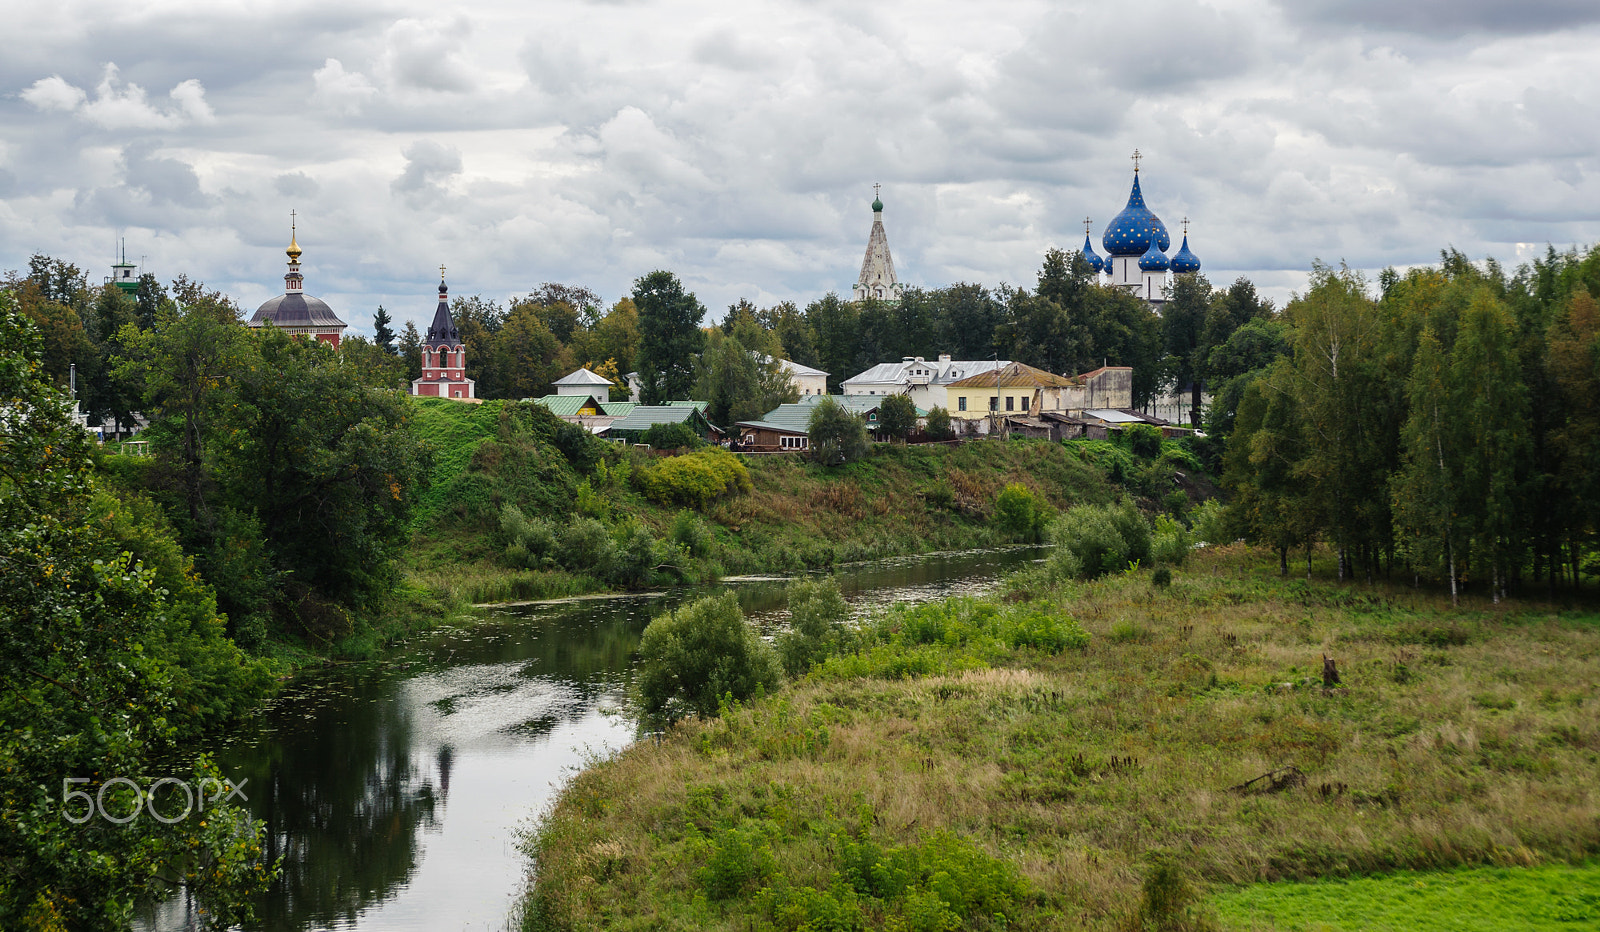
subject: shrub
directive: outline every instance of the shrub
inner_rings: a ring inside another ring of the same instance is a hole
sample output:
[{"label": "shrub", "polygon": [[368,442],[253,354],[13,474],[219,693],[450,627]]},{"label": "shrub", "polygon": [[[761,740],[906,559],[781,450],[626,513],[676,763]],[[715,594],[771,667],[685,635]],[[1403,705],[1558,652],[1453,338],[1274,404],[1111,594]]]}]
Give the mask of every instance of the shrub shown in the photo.
[{"label": "shrub", "polygon": [[1159,428],[1149,424],[1131,424],[1122,431],[1122,440],[1127,449],[1136,456],[1145,459],[1156,459],[1162,455],[1162,434]]},{"label": "shrub", "polygon": [[670,532],[670,539],[692,557],[703,557],[709,553],[714,539],[704,521],[691,511],[681,509],[675,517]]},{"label": "shrub", "polygon": [[648,583],[652,571],[657,563],[654,538],[646,526],[630,520],[617,529],[615,555],[611,565],[610,579],[615,585],[625,588],[637,588]]},{"label": "shrub", "polygon": [[1203,503],[1191,512],[1193,535],[1200,541],[1210,544],[1223,544],[1233,540],[1239,535],[1233,533],[1229,520],[1228,507],[1214,499]]},{"label": "shrub", "polygon": [[727,591],[718,596],[705,598],[653,619],[642,636],[639,647],[640,662],[637,686],[644,710],[648,716],[672,720],[692,714],[710,716],[717,712],[720,698],[726,694],[741,700],[776,687],[782,679],[777,654],[746,621],[734,593]]},{"label": "shrub", "polygon": [[849,611],[836,582],[832,577],[820,580],[801,580],[790,585],[787,594],[790,617],[790,630],[776,638],[776,646],[786,672],[793,677],[804,674],[813,663],[820,662],[834,652],[842,640]]},{"label": "shrub", "polygon": [[1182,566],[1191,550],[1192,542],[1188,531],[1181,522],[1167,516],[1157,516],[1150,556],[1158,563],[1173,566]]},{"label": "shrub", "polygon": [[505,561],[514,568],[538,568],[554,556],[556,549],[556,535],[550,524],[542,519],[527,517],[518,506],[508,503],[502,506],[500,518],[500,529],[507,542],[505,553]]},{"label": "shrub", "polygon": [[917,428],[916,409],[909,395],[896,394],[885,397],[878,407],[878,432],[880,439],[905,439]]},{"label": "shrub", "polygon": [[557,558],[561,565],[572,572],[588,574],[600,579],[607,578],[611,572],[615,554],[615,548],[605,526],[596,520],[588,518],[574,520],[561,534],[557,550]]},{"label": "shrub", "polygon": [[654,449],[666,450],[695,449],[701,445],[701,439],[689,425],[681,423],[657,423],[644,430],[640,437],[640,442],[648,445]]},{"label": "shrub", "polygon": [[1029,543],[1034,543],[1041,539],[1047,519],[1048,506],[1037,498],[1027,487],[1017,483],[1013,483],[1006,486],[998,495],[994,512],[996,522],[1002,532],[1012,540]]},{"label": "shrub", "polygon": [[926,420],[925,434],[932,440],[947,440],[954,438],[954,431],[947,408],[936,406],[929,410]]},{"label": "shrub", "polygon": [[1048,538],[1057,545],[1057,552],[1051,559],[1052,568],[1061,575],[1089,579],[1125,569],[1131,563],[1149,561],[1152,538],[1143,517],[1131,504],[1125,502],[1119,505],[1081,505],[1070,509],[1049,525]]},{"label": "shrub", "polygon": [[770,848],[762,843],[763,839],[758,831],[750,830],[728,829],[718,834],[711,842],[711,854],[706,863],[696,873],[696,877],[712,900],[728,899],[741,894],[772,874],[775,867]]},{"label": "shrub", "polygon": [[634,473],[635,484],[644,496],[661,504],[703,507],[724,496],[749,491],[753,488],[746,466],[737,456],[719,448],[714,448],[663,460]]},{"label": "shrub", "polygon": [[1171,584],[1172,576],[1170,568],[1162,566],[1156,569],[1152,576],[1152,585],[1158,588],[1168,588]]},{"label": "shrub", "polygon": [[864,457],[870,447],[864,422],[861,418],[851,413],[831,397],[825,396],[813,409],[808,422],[811,456],[814,461],[826,465],[841,465]]}]

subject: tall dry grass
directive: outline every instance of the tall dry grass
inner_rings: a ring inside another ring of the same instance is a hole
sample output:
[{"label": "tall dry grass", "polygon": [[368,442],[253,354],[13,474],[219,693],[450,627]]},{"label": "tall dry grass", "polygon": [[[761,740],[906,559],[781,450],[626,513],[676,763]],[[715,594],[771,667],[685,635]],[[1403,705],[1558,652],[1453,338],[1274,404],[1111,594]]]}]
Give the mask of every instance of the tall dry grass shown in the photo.
[{"label": "tall dry grass", "polygon": [[[1036,574],[1013,581],[1009,596],[1076,617],[1094,636],[1089,649],[1048,656],[1020,651],[993,668],[919,679],[801,680],[778,695],[712,720],[693,720],[584,771],[569,785],[533,842],[536,881],[527,927],[741,929],[775,920],[752,899],[708,901],[697,879],[714,833],[745,827],[762,833],[772,864],[762,883],[830,890],[842,838],[862,836],[905,845],[947,828],[1018,868],[1033,893],[1008,918],[1014,927],[1114,929],[1138,921],[1141,882],[1162,855],[1203,887],[1386,870],[1577,859],[1600,852],[1600,617],[1538,605],[1468,605],[1453,612],[1438,595],[1396,587],[1279,580],[1270,561],[1242,549],[1203,553],[1163,591],[1151,587],[1147,573],[1058,586]],[[1322,655],[1335,657],[1344,683],[1331,692],[1321,688]],[[1233,789],[1274,770],[1281,774],[1278,789]]]}]

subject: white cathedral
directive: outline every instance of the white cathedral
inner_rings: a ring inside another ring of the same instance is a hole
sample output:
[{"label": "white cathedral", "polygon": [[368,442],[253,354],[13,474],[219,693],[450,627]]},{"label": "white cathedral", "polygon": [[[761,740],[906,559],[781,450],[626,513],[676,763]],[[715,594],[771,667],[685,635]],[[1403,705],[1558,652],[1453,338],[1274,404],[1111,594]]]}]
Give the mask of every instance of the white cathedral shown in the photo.
[{"label": "white cathedral", "polygon": [[[1164,224],[1145,204],[1139,178],[1140,153],[1135,149],[1133,185],[1127,204],[1104,231],[1102,245],[1109,256],[1103,258],[1094,251],[1089,232],[1090,220],[1085,220],[1085,239],[1082,253],[1096,273],[1108,274],[1111,284],[1124,288],[1152,304],[1164,303],[1168,273],[1187,274],[1200,271],[1200,261],[1189,248],[1187,237],[1188,219],[1183,220],[1184,234],[1180,249],[1169,258],[1170,236]],[[871,205],[874,217],[859,277],[852,290],[852,301],[859,302],[870,299],[896,304],[902,296],[904,287],[897,279],[882,219],[883,205],[875,184],[875,198]]]}]

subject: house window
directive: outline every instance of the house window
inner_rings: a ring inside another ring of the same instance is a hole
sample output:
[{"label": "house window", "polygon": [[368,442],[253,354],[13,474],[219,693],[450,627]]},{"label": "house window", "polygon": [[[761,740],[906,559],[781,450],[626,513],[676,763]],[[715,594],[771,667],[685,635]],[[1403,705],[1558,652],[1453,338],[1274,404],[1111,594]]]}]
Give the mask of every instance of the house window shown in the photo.
[{"label": "house window", "polygon": [[780,447],[784,449],[806,449],[808,438],[803,436],[799,437],[784,436],[780,438]]},{"label": "house window", "polygon": [[1026,397],[1021,398],[1021,410],[1025,412],[1029,410],[1029,403],[1030,399]]},{"label": "house window", "polygon": [[998,411],[998,396],[991,396],[989,400],[989,411]]},{"label": "house window", "polygon": [[1007,412],[1014,410],[1015,400],[1014,396],[1005,396],[1005,409]]},{"label": "house window", "polygon": [[958,396],[957,400],[958,406],[958,411],[967,411],[967,396]]},{"label": "house window", "polygon": [[868,414],[868,419],[871,423],[877,421],[877,415],[876,410]]}]

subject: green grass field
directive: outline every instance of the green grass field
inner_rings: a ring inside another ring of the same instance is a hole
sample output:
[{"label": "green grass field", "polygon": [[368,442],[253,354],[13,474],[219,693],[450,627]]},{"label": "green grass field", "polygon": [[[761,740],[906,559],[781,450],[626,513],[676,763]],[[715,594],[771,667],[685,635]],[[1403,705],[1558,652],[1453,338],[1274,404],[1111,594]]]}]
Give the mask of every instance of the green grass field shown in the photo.
[{"label": "green grass field", "polygon": [[[1264,882],[1468,867],[1550,867],[1600,855],[1600,624],[1593,612],[1527,602],[1449,606],[1448,595],[1396,585],[1279,578],[1272,554],[1232,546],[1203,550],[1163,589],[1144,571],[1081,584],[1050,579],[1043,569],[1013,577],[994,599],[919,608],[877,622],[878,638],[830,660],[777,693],[711,719],[688,720],[577,775],[531,841],[535,879],[525,929],[763,929],[1209,929],[1207,896]],[[1082,626],[1088,645],[1049,638],[1049,618]],[[1344,683],[1325,692],[1320,679],[1323,655],[1337,659]],[[1320,553],[1317,571],[1332,575],[1330,559]]]},{"label": "green grass field", "polygon": [[1402,872],[1381,876],[1302,883],[1257,884],[1219,893],[1211,901],[1223,928],[1237,932],[1506,932],[1571,932],[1600,929],[1600,861],[1577,865],[1556,864],[1525,868],[1482,868],[1433,872]]}]

